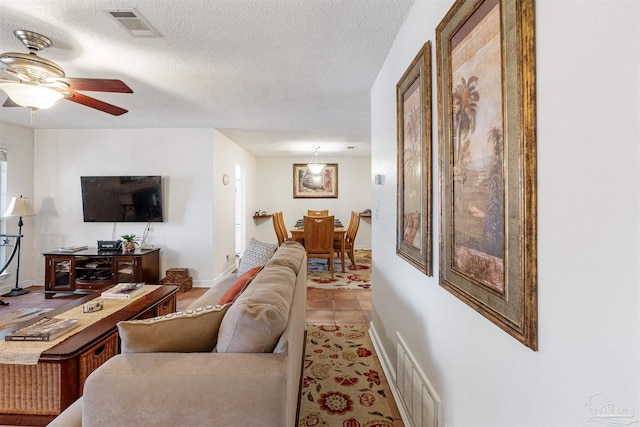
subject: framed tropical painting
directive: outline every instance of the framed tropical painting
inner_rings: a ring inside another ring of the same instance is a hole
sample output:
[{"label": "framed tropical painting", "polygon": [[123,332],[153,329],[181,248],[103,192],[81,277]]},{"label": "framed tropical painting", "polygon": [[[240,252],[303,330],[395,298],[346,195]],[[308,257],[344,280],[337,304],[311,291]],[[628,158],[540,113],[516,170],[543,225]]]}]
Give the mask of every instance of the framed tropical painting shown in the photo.
[{"label": "framed tropical painting", "polygon": [[432,144],[431,139],[431,43],[426,41],[396,86],[397,130],[397,186],[397,236],[396,253],[428,276],[432,276],[432,212],[431,171],[432,167],[431,156]]},{"label": "framed tropical painting", "polygon": [[535,81],[534,0],[457,0],[436,29],[440,182],[440,285],[531,349],[537,350],[537,293]]}]

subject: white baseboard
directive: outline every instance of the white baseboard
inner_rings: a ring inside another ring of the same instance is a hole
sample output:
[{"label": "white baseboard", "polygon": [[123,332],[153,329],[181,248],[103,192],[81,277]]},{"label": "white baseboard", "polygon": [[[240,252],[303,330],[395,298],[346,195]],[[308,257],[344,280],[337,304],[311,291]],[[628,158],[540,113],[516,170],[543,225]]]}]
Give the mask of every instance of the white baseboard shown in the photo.
[{"label": "white baseboard", "polygon": [[[0,281],[0,295],[8,292],[16,286],[15,282],[15,278],[12,278],[11,275],[7,275],[4,279]],[[19,283],[19,287],[24,289],[34,285],[33,280],[26,280]],[[43,287],[43,284],[39,285]]]},{"label": "white baseboard", "polygon": [[236,265],[230,265],[221,273],[216,277],[214,278],[213,283],[214,284],[219,280],[223,278],[234,271],[237,267]]},{"label": "white baseboard", "polygon": [[192,283],[192,287],[195,288],[209,288],[213,287],[214,282],[210,280],[193,280]]},{"label": "white baseboard", "polygon": [[10,284],[6,283],[2,283],[1,285],[0,283],[0,295],[4,294],[10,291],[15,285]]},{"label": "white baseboard", "polygon": [[395,365],[390,361],[387,353],[383,351],[380,339],[376,329],[372,322],[370,323],[369,332],[370,336],[378,356],[381,360],[382,365],[385,375],[388,379],[394,383],[396,382],[396,378]]},{"label": "white baseboard", "polygon": [[388,355],[383,348],[378,334],[372,322],[371,321],[369,329],[369,334],[387,380],[397,407],[400,413],[402,419],[405,426],[409,427],[413,427],[409,417],[404,408],[405,405],[396,386],[396,373],[394,364],[390,360]]}]

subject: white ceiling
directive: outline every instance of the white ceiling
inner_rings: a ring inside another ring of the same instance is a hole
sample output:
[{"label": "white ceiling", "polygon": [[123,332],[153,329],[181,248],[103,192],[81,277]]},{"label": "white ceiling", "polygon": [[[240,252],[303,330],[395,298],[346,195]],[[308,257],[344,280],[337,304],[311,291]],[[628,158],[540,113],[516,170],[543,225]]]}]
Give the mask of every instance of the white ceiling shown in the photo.
[{"label": "white ceiling", "polygon": [[[0,0],[0,52],[28,52],[12,32],[17,29],[33,30],[50,38],[54,44],[38,54],[60,65],[69,77],[113,78],[122,80],[134,90],[133,94],[89,92],[85,94],[129,110],[127,114],[117,117],[63,99],[49,110],[36,111],[31,125],[29,109],[0,107],[0,120],[34,128],[216,128],[258,157],[306,155],[313,152],[313,146],[320,146],[320,155],[338,151],[342,155],[365,156],[370,154],[370,90],[397,32],[414,0],[130,0]],[[132,37],[104,10],[134,7],[161,34],[159,38]],[[7,96],[0,90],[0,105]]]}]

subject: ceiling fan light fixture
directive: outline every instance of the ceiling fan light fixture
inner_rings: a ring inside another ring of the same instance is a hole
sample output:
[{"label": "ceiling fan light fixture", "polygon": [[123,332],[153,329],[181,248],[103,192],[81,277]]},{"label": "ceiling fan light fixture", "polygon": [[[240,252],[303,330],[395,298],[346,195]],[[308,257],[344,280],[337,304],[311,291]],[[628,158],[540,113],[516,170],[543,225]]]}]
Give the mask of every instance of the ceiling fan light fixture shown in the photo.
[{"label": "ceiling fan light fixture", "polygon": [[4,82],[5,83],[0,83],[0,87],[9,97],[12,101],[21,106],[31,109],[47,109],[53,106],[59,99],[63,98],[63,94],[53,89],[29,84]]},{"label": "ceiling fan light fixture", "polygon": [[318,149],[321,147],[314,147],[315,149],[315,155],[314,160],[313,162],[308,164],[307,167],[311,172],[313,174],[320,174],[325,167],[327,165],[323,163],[318,163]]}]

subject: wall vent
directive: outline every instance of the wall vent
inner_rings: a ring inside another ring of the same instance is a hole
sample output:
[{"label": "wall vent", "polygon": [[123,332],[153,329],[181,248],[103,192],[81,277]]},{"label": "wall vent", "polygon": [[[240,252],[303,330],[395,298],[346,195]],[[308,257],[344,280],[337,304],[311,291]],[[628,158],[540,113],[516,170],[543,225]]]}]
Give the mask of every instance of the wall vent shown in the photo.
[{"label": "wall vent", "polygon": [[401,396],[401,403],[406,414],[410,417],[411,427],[439,427],[439,415],[440,401],[432,386],[416,363],[414,358],[399,333],[396,332],[397,340],[396,381],[396,388]]},{"label": "wall vent", "polygon": [[127,8],[125,9],[105,9],[104,11],[110,16],[131,35],[134,37],[161,37],[160,33],[150,24],[148,20],[141,15],[135,8]]}]

